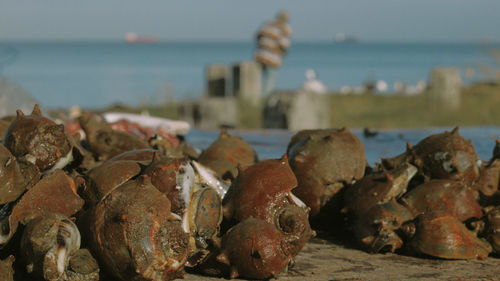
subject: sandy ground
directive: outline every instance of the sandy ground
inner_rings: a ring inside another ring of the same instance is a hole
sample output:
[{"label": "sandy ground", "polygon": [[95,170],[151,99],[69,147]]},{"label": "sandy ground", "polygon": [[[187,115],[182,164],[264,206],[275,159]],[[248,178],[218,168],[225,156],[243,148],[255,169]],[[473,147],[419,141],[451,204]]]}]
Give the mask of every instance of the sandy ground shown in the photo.
[{"label": "sandy ground", "polygon": [[[412,257],[394,254],[370,254],[359,250],[346,247],[321,238],[314,238],[307,244],[296,258],[296,264],[286,273],[282,273],[277,280],[399,280],[500,280],[500,257],[490,257],[484,260],[448,260]],[[187,274],[184,280],[221,280],[221,278],[204,277],[199,275]]]}]

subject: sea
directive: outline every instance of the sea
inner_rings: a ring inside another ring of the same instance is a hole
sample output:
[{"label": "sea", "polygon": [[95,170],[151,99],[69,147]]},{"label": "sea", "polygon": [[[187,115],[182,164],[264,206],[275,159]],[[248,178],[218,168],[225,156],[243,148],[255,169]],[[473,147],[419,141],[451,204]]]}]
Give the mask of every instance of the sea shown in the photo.
[{"label": "sea", "polygon": [[[255,42],[166,42],[154,44],[129,44],[122,42],[0,42],[0,74],[19,84],[46,108],[56,108],[77,105],[86,108],[100,107],[118,103],[131,105],[146,104],[159,104],[174,100],[194,99],[201,97],[205,89],[205,68],[211,64],[225,64],[230,65],[247,60],[252,60],[255,49]],[[384,43],[368,42],[350,43],[320,42],[293,42],[283,61],[282,67],[278,70],[277,89],[299,89],[305,81],[305,70],[314,69],[319,79],[332,91],[338,91],[344,87],[357,87],[367,82],[386,81],[390,93],[396,81],[410,86],[428,80],[432,67],[451,66],[460,68],[464,82],[468,83],[490,79],[490,69],[499,69],[489,51],[493,48],[500,48],[500,44],[472,43]]]},{"label": "sea", "polygon": [[[127,44],[122,42],[0,42],[0,74],[17,83],[41,103],[44,108],[65,108],[76,104],[88,109],[120,103],[132,105],[145,104],[159,104],[174,100],[193,99],[201,97],[205,89],[204,71],[208,64],[233,64],[241,61],[252,60],[255,49],[254,42],[169,42],[154,44]],[[331,42],[294,42],[288,52],[278,73],[277,89],[296,89],[301,87],[305,80],[306,69],[315,69],[319,79],[332,91],[338,91],[345,86],[355,87],[367,82],[382,80],[386,81],[391,92],[393,84],[398,81],[413,86],[419,81],[427,81],[432,67],[445,66],[459,67],[464,83],[470,83],[490,79],[490,69],[500,69],[489,52],[492,48],[500,49],[500,44],[446,43],[376,43],[338,44]],[[453,128],[423,128],[416,129],[382,130],[375,137],[365,138],[361,130],[352,129],[364,144],[368,162],[372,165],[381,158],[394,156],[405,151],[406,141],[414,144],[429,135],[442,132]],[[289,140],[295,132],[284,130],[257,130],[253,131],[232,131],[231,133],[242,137],[250,143],[258,153],[260,158],[277,158],[284,154]],[[481,159],[489,160],[496,140],[500,138],[500,127],[496,126],[460,128],[460,133],[473,143]],[[187,141],[196,147],[204,149],[217,138],[218,132],[193,129],[186,136]],[[473,75],[466,75],[466,69],[473,69]]]},{"label": "sea", "polygon": [[[366,137],[361,129],[349,129],[362,141],[364,148],[366,157],[368,164],[373,166],[377,162],[381,163],[381,158],[388,158],[396,156],[406,151],[406,146],[408,142],[413,145],[417,144],[421,140],[431,135],[441,133],[447,131],[449,132],[454,128],[450,127],[436,127],[432,128],[396,129],[386,129],[378,131],[376,136]],[[258,154],[259,159],[272,159],[279,158],[286,152],[288,144],[291,138],[296,132],[287,130],[232,130],[228,132],[232,135],[238,136],[247,141]],[[492,157],[494,147],[497,139],[500,139],[500,126],[477,126],[473,127],[463,127],[459,128],[459,132],[465,139],[470,140],[476,151],[481,161],[489,161]],[[212,130],[208,131],[204,130],[191,129],[186,136],[186,140],[192,145],[200,149],[204,149],[217,139],[219,132]]]}]

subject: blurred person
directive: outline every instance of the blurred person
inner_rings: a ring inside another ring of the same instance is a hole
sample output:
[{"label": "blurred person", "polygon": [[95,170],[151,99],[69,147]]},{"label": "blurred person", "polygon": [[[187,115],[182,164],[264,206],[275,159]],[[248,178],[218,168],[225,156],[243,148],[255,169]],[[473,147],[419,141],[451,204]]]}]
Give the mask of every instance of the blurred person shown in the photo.
[{"label": "blurred person", "polygon": [[282,65],[282,59],[290,45],[291,44],[290,37],[292,33],[292,29],[288,23],[289,19],[289,14],[285,11],[281,11],[276,15],[276,19],[265,23],[259,30],[257,34],[257,49],[255,53],[255,60],[261,64],[263,71],[263,93],[265,97],[271,94],[275,87],[277,76],[277,69]]}]

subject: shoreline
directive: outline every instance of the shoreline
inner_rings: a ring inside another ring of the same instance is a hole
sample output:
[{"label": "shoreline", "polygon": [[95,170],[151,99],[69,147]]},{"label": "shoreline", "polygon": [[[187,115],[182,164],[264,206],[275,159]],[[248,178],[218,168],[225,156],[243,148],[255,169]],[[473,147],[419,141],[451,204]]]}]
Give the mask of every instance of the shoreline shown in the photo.
[{"label": "shoreline", "polygon": [[[500,101],[500,85],[482,83],[464,86],[461,92],[461,104],[456,110],[445,110],[431,99],[425,93],[414,96],[408,96],[393,94],[371,94],[367,93],[360,95],[334,95],[328,94],[328,104],[330,108],[329,127],[343,127],[361,129],[368,128],[374,130],[441,128],[489,126],[500,126],[500,111],[496,108]],[[177,120],[179,115],[178,108],[182,102],[175,101],[162,105],[150,105],[146,104],[134,106],[120,104],[99,108],[85,108],[97,112],[113,111],[132,113],[148,112],[150,115]],[[258,125],[263,105],[250,109],[244,103],[239,105],[240,109],[246,113],[234,128],[247,130],[266,129]]]}]

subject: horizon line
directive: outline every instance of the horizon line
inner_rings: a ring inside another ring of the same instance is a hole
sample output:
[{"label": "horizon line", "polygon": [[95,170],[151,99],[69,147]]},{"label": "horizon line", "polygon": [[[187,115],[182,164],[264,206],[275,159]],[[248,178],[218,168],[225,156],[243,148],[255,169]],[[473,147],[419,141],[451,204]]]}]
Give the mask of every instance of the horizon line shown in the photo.
[{"label": "horizon line", "polygon": [[[361,40],[354,42],[337,42],[333,39],[329,40],[323,39],[293,39],[292,43],[306,44],[309,43],[313,44],[324,43],[339,45],[352,45],[369,43],[367,44],[382,44],[386,43],[397,44],[486,44],[484,45],[493,44],[500,44],[500,41],[484,39],[482,40],[426,40],[428,39],[420,40],[396,40],[392,39],[370,40]],[[0,38],[0,44],[5,43],[86,43],[121,43],[135,45],[126,42],[124,39],[4,39]],[[163,40],[159,39],[157,42],[148,44],[136,44],[139,45],[153,45],[174,43],[251,43],[255,43],[255,40],[231,39],[177,39]]]}]

